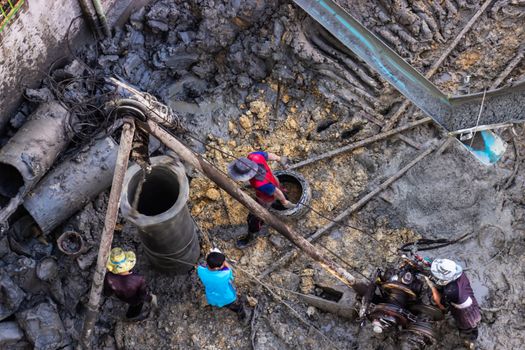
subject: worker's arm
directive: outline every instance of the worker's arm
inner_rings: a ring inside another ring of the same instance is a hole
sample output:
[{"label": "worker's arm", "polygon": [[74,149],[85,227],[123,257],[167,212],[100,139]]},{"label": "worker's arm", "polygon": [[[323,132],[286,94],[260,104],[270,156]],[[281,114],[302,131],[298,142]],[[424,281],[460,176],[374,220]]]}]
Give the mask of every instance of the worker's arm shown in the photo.
[{"label": "worker's arm", "polygon": [[439,309],[443,310],[447,309],[441,304],[441,296],[437,288],[433,282],[426,276],[425,275],[425,280],[430,288],[432,293],[432,298]]},{"label": "worker's arm", "polygon": [[281,161],[281,157],[273,153],[267,152],[268,157],[267,159],[271,161],[276,161],[280,162]]}]

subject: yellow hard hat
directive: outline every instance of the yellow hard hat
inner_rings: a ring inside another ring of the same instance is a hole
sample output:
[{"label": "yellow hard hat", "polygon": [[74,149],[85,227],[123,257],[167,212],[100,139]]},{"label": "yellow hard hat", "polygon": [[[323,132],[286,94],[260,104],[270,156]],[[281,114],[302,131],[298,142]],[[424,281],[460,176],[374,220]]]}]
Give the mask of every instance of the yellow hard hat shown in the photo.
[{"label": "yellow hard hat", "polygon": [[116,247],[112,249],[106,265],[107,269],[114,274],[118,274],[130,271],[135,265],[136,261],[136,254],[132,251],[125,251],[121,248]]}]

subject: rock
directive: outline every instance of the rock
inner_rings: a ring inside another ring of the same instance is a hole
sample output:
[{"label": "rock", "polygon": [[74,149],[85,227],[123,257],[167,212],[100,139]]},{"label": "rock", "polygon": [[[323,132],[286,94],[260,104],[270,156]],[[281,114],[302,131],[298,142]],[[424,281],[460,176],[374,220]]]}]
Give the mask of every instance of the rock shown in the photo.
[{"label": "rock", "polygon": [[117,62],[119,60],[119,56],[117,55],[103,55],[98,58],[98,63],[100,66],[104,66],[108,64],[109,63]]},{"label": "rock", "polygon": [[150,20],[148,21],[147,22],[148,26],[154,31],[156,31],[167,32],[169,29],[169,27],[167,23],[161,21],[155,20]]},{"label": "rock", "polygon": [[0,321],[10,316],[15,313],[20,305],[24,299],[26,295],[21,288],[18,287],[10,277],[5,273],[0,274]]},{"label": "rock", "polygon": [[11,250],[9,246],[9,242],[7,236],[5,236],[1,239],[0,240],[0,258],[4,257],[7,254],[11,252]]},{"label": "rock", "polygon": [[4,322],[0,323],[0,348],[4,349],[8,349],[17,343],[24,338],[24,334],[22,330],[16,322],[9,321],[11,322]]},{"label": "rock", "polygon": [[314,316],[316,312],[316,311],[315,307],[311,306],[310,305],[307,309],[306,314],[310,317]]},{"label": "rock", "polygon": [[186,44],[188,44],[195,39],[196,35],[196,33],[191,31],[186,31],[188,32],[179,32],[177,33],[179,38]]},{"label": "rock", "polygon": [[25,122],[27,120],[27,116],[23,113],[21,112],[19,112],[15,114],[15,116],[10,119],[10,123],[13,128],[17,129],[21,127]]},{"label": "rock", "polygon": [[237,77],[237,82],[240,88],[242,89],[246,89],[250,87],[252,83],[252,80],[247,75],[243,74],[242,74]]},{"label": "rock", "polygon": [[40,292],[45,289],[45,285],[40,281],[36,275],[36,261],[30,258],[26,257],[21,257],[16,260],[16,262],[11,266],[12,270],[11,276],[18,286],[19,286],[26,292],[35,294]]},{"label": "rock", "polygon": [[62,322],[54,305],[49,303],[41,303],[35,307],[24,311],[17,314],[16,317],[20,325],[23,329],[28,339],[34,346],[34,350],[54,350],[68,345],[69,341]]},{"label": "rock", "polygon": [[94,262],[97,257],[98,253],[96,249],[92,249],[85,254],[78,256],[76,260],[78,265],[81,270],[86,270],[93,265]]},{"label": "rock", "polygon": [[248,116],[244,115],[239,118],[239,121],[240,125],[244,130],[249,131],[251,128],[252,124],[251,120]]},{"label": "rock", "polygon": [[254,307],[258,304],[258,300],[255,298],[250,296],[246,296],[247,302],[249,306],[253,308]]},{"label": "rock", "polygon": [[217,189],[213,188],[211,188],[207,190],[205,196],[209,199],[215,201],[216,201],[220,199],[220,193]]},{"label": "rock", "polygon": [[31,101],[42,103],[43,102],[48,102],[54,100],[54,96],[52,92],[47,88],[44,88],[40,89],[26,89],[25,92],[25,96]]},{"label": "rock", "polygon": [[178,52],[173,55],[169,57],[165,60],[165,65],[170,68],[176,70],[187,70],[190,66],[198,61],[199,57],[199,53],[184,53]]},{"label": "rock", "polygon": [[38,264],[36,268],[36,274],[39,279],[43,281],[51,281],[55,279],[56,279],[58,272],[58,267],[56,262],[55,259],[51,258],[43,258]]}]

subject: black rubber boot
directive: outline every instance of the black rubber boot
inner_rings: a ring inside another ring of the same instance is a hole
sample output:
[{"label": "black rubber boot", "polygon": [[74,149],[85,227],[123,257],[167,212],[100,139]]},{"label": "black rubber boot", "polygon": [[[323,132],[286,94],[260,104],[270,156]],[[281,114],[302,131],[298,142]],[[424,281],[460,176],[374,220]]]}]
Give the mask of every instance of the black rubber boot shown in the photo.
[{"label": "black rubber boot", "polygon": [[248,233],[248,234],[237,239],[236,244],[237,248],[242,249],[244,249],[255,244],[256,239],[253,233]]}]

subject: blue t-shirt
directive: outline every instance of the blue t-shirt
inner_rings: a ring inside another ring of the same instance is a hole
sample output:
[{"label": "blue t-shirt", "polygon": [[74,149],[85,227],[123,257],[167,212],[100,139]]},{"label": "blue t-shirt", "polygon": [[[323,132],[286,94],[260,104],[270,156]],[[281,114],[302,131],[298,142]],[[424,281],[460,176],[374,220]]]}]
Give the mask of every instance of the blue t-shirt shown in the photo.
[{"label": "blue t-shirt", "polygon": [[203,266],[198,266],[197,273],[205,287],[205,291],[208,304],[219,307],[227,305],[233,302],[237,299],[236,291],[233,285],[233,274],[231,269],[227,268],[220,270],[210,270]]},{"label": "blue t-shirt", "polygon": [[[268,184],[263,185],[256,189],[266,194],[267,195],[272,196],[275,192],[276,186],[271,183],[266,183]],[[267,162],[268,160],[268,153],[263,151],[255,151],[257,152],[252,152],[249,154],[256,154],[260,155],[264,157]]]}]

